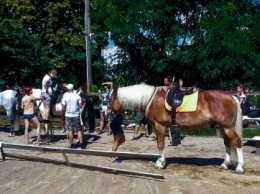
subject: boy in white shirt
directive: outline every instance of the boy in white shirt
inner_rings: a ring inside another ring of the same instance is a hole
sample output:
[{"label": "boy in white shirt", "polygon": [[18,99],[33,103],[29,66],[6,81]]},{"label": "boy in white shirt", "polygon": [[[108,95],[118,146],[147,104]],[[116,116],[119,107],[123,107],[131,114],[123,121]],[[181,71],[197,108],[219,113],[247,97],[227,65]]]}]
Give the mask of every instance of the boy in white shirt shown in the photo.
[{"label": "boy in white shirt", "polygon": [[61,104],[62,104],[62,110],[64,115],[65,113],[65,127],[68,132],[69,130],[68,137],[70,142],[70,146],[71,148],[75,148],[74,139],[74,130],[78,130],[78,137],[80,144],[81,149],[85,149],[85,147],[83,143],[83,134],[81,125],[80,120],[80,108],[82,108],[82,103],[81,99],[79,95],[73,92],[73,86],[72,84],[68,84],[66,87],[68,91],[68,92],[64,94]]}]

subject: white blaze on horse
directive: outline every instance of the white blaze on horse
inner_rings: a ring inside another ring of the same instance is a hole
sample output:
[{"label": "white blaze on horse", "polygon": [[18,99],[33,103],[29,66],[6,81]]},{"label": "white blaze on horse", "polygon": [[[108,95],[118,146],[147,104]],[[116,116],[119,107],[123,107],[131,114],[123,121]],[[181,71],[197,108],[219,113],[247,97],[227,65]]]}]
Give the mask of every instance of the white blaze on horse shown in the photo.
[{"label": "white blaze on horse", "polygon": [[[199,129],[204,127],[217,126],[223,138],[226,149],[226,155],[224,161],[221,165],[221,168],[228,169],[234,165],[232,156],[236,156],[236,167],[235,172],[240,173],[244,172],[243,168],[244,162],[242,151],[242,113],[239,102],[229,94],[225,92],[217,90],[208,90],[204,91],[198,91],[197,98],[196,109],[192,112],[176,112],[176,124],[178,128],[185,129]],[[145,114],[145,115],[156,129],[157,140],[157,144],[161,157],[156,162],[155,166],[160,169],[165,167],[166,163],[164,154],[165,134],[165,127],[171,127],[172,120],[171,117],[171,112],[166,109],[165,104],[165,100],[167,91],[167,87],[159,86],[161,87],[156,87],[149,85],[142,84],[119,88],[114,87],[111,93],[108,107],[115,113],[119,113],[123,111],[123,109],[137,109]]]},{"label": "white blaze on horse", "polygon": [[6,112],[7,115],[11,125],[10,130],[10,135],[8,136],[14,136],[14,132],[20,131],[19,130],[19,116],[18,107],[17,92],[13,90],[6,90],[0,93],[0,112]]}]

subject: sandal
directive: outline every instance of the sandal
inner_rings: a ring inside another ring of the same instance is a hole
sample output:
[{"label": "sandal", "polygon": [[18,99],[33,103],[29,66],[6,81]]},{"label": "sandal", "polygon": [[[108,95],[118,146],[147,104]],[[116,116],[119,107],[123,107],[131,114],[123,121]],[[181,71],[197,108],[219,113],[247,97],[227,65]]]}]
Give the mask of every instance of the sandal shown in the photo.
[{"label": "sandal", "polygon": [[137,140],[138,138],[139,137],[134,137],[130,140]]}]

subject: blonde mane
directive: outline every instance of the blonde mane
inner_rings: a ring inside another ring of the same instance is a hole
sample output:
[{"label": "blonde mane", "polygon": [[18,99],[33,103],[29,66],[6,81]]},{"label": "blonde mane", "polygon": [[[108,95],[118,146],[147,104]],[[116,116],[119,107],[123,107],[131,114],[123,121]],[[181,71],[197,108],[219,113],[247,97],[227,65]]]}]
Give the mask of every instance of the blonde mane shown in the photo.
[{"label": "blonde mane", "polygon": [[143,84],[138,84],[140,85],[136,85],[125,87],[119,88],[117,93],[117,97],[121,105],[126,109],[130,109],[145,110],[146,107],[151,99],[153,94],[154,94],[156,88],[154,86]]}]

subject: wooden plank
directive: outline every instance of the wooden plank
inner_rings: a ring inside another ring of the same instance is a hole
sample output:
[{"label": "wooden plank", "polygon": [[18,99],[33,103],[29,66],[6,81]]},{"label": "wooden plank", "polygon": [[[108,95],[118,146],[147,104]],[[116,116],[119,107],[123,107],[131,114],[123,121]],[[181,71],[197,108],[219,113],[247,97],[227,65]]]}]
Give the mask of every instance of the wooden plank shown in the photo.
[{"label": "wooden plank", "polygon": [[65,153],[64,152],[63,150],[62,153],[62,154],[64,158],[67,165],[70,166],[71,166],[71,165]]},{"label": "wooden plank", "polygon": [[5,156],[3,150],[2,143],[0,143],[0,148],[2,160],[5,161]]},{"label": "wooden plank", "polygon": [[45,152],[60,153],[65,152],[63,153],[72,154],[91,155],[97,156],[114,157],[127,158],[131,158],[146,159],[159,158],[161,154],[145,153],[125,152],[115,152],[111,151],[95,150],[91,149],[81,150],[66,148],[48,147],[29,145],[20,144],[8,143],[2,143],[3,148],[11,148],[16,149],[31,150]]},{"label": "wooden plank", "polygon": [[[117,174],[134,175],[142,177],[149,177],[157,179],[164,179],[164,176],[160,174],[143,172],[139,171],[133,171],[122,169],[115,168],[109,167],[100,166],[74,163],[70,163],[71,168],[72,167],[81,168],[94,171],[99,171],[113,174]],[[29,156],[19,155],[8,153],[4,153],[6,157],[10,157],[15,158],[26,160],[33,161],[48,163],[52,163],[62,165],[66,165],[66,162],[64,161],[57,160],[44,158],[33,156],[34,157]]]},{"label": "wooden plank", "polygon": [[[246,92],[247,97],[248,96],[252,95],[255,96],[259,96],[260,94],[260,92],[256,91],[251,91],[253,92],[249,91],[251,92]],[[232,95],[238,94],[237,93],[237,91],[225,91],[228,93]]]},{"label": "wooden plank", "polygon": [[260,136],[256,136],[251,139],[254,141],[255,141],[256,147],[256,155],[260,155]]}]

